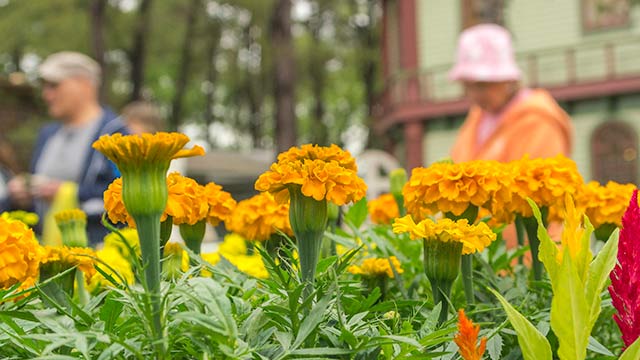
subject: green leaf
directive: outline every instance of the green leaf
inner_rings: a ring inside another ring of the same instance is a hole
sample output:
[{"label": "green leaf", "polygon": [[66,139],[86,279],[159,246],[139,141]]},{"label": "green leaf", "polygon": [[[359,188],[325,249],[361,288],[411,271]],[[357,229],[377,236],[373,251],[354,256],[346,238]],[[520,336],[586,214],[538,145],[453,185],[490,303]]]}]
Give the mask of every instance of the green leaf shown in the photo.
[{"label": "green leaf", "polygon": [[603,345],[594,338],[590,336],[589,338],[589,342],[587,348],[589,350],[602,355],[615,357],[616,356]]},{"label": "green leaf", "polygon": [[333,255],[335,256],[330,256],[326,258],[321,259],[318,263],[316,267],[316,271],[319,275],[320,274],[324,272],[331,266],[337,262],[338,258],[338,256]]},{"label": "green leaf", "polygon": [[352,351],[348,349],[335,348],[325,347],[321,347],[319,348],[311,348],[299,349],[291,352],[290,355],[311,356],[318,355],[322,356],[335,355],[343,355],[352,353]]},{"label": "green leaf", "polygon": [[540,241],[539,252],[539,258],[544,265],[549,275],[553,284],[558,265],[556,261],[558,249],[555,243],[551,239],[544,225],[539,208],[537,206],[531,199],[527,199],[532,209],[534,216],[538,223],[538,227],[537,234]]},{"label": "green leaf", "polygon": [[588,304],[590,317],[589,322],[592,326],[596,321],[600,313],[601,307],[601,294],[609,278],[609,275],[616,263],[619,237],[619,230],[616,229],[611,235],[609,239],[605,244],[591,264],[589,268],[585,286],[585,296]]},{"label": "green leaf", "polygon": [[583,360],[586,356],[586,349],[592,326],[587,325],[589,317],[587,301],[585,297],[584,285],[581,281],[576,269],[572,263],[571,258],[568,253],[566,253],[556,275],[557,284],[553,288],[554,293],[551,306],[550,321],[551,327],[559,341],[558,356],[564,360]]},{"label": "green leaf", "polygon": [[500,294],[494,290],[489,288],[489,291],[491,291],[501,303],[511,323],[517,334],[518,340],[523,356],[525,360],[552,360],[552,353],[550,345],[546,338],[520,313],[505,299]]},{"label": "green leaf", "polygon": [[319,325],[323,318],[331,300],[333,294],[327,294],[312,308],[308,316],[305,317],[302,322],[298,333],[292,347],[294,349],[298,348],[307,338],[318,325]]},{"label": "green leaf", "polygon": [[491,359],[493,360],[497,360],[501,359],[501,355],[503,346],[503,341],[502,337],[498,334],[496,334],[496,335],[490,338],[487,342],[487,350]]},{"label": "green leaf", "polygon": [[356,228],[360,228],[366,219],[368,215],[367,201],[366,198],[362,198],[362,199],[351,206],[347,212],[345,216],[345,220],[351,224]]},{"label": "green leaf", "polygon": [[635,360],[640,359],[640,337],[633,342],[624,352],[620,357],[619,360]]}]

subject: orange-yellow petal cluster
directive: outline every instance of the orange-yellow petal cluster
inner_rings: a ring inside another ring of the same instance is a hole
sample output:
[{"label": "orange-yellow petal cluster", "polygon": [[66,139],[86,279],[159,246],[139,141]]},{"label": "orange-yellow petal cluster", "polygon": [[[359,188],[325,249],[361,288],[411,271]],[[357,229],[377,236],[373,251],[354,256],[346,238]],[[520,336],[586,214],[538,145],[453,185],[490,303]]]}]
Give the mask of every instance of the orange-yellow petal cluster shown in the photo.
[{"label": "orange-yellow petal cluster", "polygon": [[[365,259],[361,265],[351,265],[348,269],[349,272],[356,275],[361,275],[365,277],[385,277],[394,278],[394,269],[398,274],[402,274],[405,271],[401,268],[401,264],[395,256],[392,256],[388,258],[373,258]],[[390,266],[393,265],[393,268]]]},{"label": "orange-yellow petal cluster", "polygon": [[363,180],[357,174],[357,167],[354,159],[349,152],[341,149],[337,146],[323,147],[308,144],[300,147],[293,147],[278,156],[278,161],[271,166],[270,170],[261,175],[255,183],[255,188],[260,191],[267,191],[275,195],[277,201],[284,203],[289,196],[288,187],[293,186],[300,186],[303,196],[311,197],[318,201],[325,200],[341,205],[357,201],[365,196],[367,187]]},{"label": "orange-yellow petal cluster", "polygon": [[[511,186],[512,198],[510,202],[497,204],[503,211],[499,216],[512,216],[517,213],[527,217],[532,216],[532,211],[526,199],[531,198],[538,206],[555,207],[561,208],[563,204],[564,194],[575,195],[584,183],[574,161],[563,156],[559,155],[553,158],[544,158],[530,159],[526,156],[522,159],[511,162],[505,165],[513,172],[513,181]],[[559,211],[550,211],[550,220],[556,220],[561,215]]]},{"label": "orange-yellow petal cluster", "polygon": [[465,219],[454,221],[448,218],[444,218],[434,221],[428,218],[423,220],[416,224],[410,214],[401,218],[396,219],[393,224],[393,231],[396,233],[409,233],[411,239],[425,239],[426,241],[459,242],[463,244],[462,254],[469,254],[482,251],[496,239],[496,234],[484,223],[480,223],[476,225],[472,225]]},{"label": "orange-yellow petal cluster", "polygon": [[167,205],[160,221],[164,221],[168,216],[172,216],[174,224],[178,225],[183,224],[193,225],[199,221],[206,218],[208,210],[208,206],[204,199],[204,187],[198,184],[195,180],[183,176],[178,173],[172,173],[167,176],[168,196]]},{"label": "orange-yellow petal cluster", "polygon": [[585,212],[595,228],[597,228],[604,224],[612,224],[617,226],[621,226],[622,217],[628,205],[629,200],[637,186],[633,184],[621,184],[610,181],[603,187],[597,181],[592,181],[580,188],[580,190],[576,195],[576,207]]},{"label": "orange-yellow petal cluster", "polygon": [[396,200],[392,194],[384,194],[375,199],[368,202],[368,209],[371,221],[376,224],[391,224],[392,220],[400,216],[398,206]]},{"label": "orange-yellow petal cluster", "polygon": [[53,266],[60,272],[75,266],[84,273],[86,279],[90,279],[96,272],[94,267],[96,255],[92,249],[83,247],[51,246],[45,246],[44,251],[44,255],[41,260],[41,266],[48,265]]},{"label": "orange-yellow petal cluster", "polygon": [[289,219],[289,203],[278,203],[269,192],[264,192],[247,199],[239,202],[229,221],[225,223],[227,229],[240,235],[249,240],[260,241],[265,241],[278,231],[281,231],[292,236],[292,231]]},{"label": "orange-yellow petal cluster", "polygon": [[478,160],[454,164],[443,162],[433,164],[426,168],[414,168],[410,178],[403,188],[403,195],[407,212],[419,219],[424,219],[439,212],[450,212],[457,216],[461,215],[471,204],[478,207],[489,206],[493,196],[508,201],[509,177],[504,176],[504,166],[496,161]]},{"label": "orange-yellow petal cluster", "polygon": [[475,324],[469,319],[466,316],[463,309],[460,309],[458,313],[458,332],[454,338],[454,342],[458,345],[460,356],[465,360],[481,360],[486,348],[487,339],[483,337],[478,345],[478,335],[480,330],[480,326]]},{"label": "orange-yellow petal cluster", "polygon": [[[173,223],[177,225],[184,224],[193,225],[201,220],[207,220],[214,226],[220,222],[228,219],[236,204],[230,194],[214,183],[210,183],[205,186],[200,185],[194,180],[176,173],[172,173],[167,177],[168,197],[166,207],[161,218],[163,222],[169,216],[173,216]],[[127,223],[130,227],[135,227],[135,222],[125,208],[122,196],[122,179],[118,178],[111,183],[103,195],[105,207],[109,219],[115,223]]]},{"label": "orange-yellow petal cluster", "polygon": [[118,133],[111,135],[103,135],[93,143],[93,147],[115,163],[122,172],[124,168],[133,168],[144,167],[153,164],[168,164],[173,159],[184,157],[204,155],[204,150],[201,146],[196,146],[191,149],[182,149],[189,141],[189,137],[180,133],[173,133],[159,132],[153,134],[123,135]]},{"label": "orange-yellow petal cluster", "polygon": [[211,182],[204,187],[204,198],[208,207],[207,220],[212,226],[216,226],[222,221],[228,221],[237,204],[235,200],[232,197],[230,193],[223,191],[221,186]]},{"label": "orange-yellow petal cluster", "polygon": [[35,239],[33,231],[20,221],[0,217],[0,288],[7,288],[12,286],[17,283],[21,283],[31,279],[35,279],[38,275],[40,261],[45,252]]}]

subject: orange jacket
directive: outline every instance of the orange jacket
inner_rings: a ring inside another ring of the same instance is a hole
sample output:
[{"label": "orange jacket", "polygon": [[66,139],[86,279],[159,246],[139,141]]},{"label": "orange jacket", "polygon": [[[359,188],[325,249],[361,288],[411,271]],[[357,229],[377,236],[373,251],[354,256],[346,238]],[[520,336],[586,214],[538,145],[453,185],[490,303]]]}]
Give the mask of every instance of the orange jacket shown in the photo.
[{"label": "orange jacket", "polygon": [[540,89],[536,89],[524,99],[505,111],[498,123],[497,127],[482,146],[477,146],[477,128],[482,115],[482,110],[476,106],[472,107],[459,133],[451,153],[452,159],[457,162],[481,159],[505,162],[519,159],[527,153],[531,158],[546,157],[552,157],[559,154],[570,155],[572,145],[573,129],[569,117],[560,107],[547,91]]}]

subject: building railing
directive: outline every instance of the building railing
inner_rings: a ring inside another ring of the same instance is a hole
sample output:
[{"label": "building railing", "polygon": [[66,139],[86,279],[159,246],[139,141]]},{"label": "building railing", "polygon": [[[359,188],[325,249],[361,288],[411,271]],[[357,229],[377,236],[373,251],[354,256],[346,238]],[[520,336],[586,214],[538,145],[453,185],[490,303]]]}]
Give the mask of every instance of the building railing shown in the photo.
[{"label": "building railing", "polygon": [[[616,79],[640,75],[640,41],[630,36],[625,39],[584,43],[572,47],[554,48],[518,53],[516,56],[518,64],[523,73],[523,83],[528,86],[549,88]],[[449,82],[447,75],[453,64],[447,64],[413,72],[398,72],[388,79],[381,99],[382,112],[387,113],[394,108],[403,104],[419,102],[436,103],[459,100],[464,95],[460,84]]]}]

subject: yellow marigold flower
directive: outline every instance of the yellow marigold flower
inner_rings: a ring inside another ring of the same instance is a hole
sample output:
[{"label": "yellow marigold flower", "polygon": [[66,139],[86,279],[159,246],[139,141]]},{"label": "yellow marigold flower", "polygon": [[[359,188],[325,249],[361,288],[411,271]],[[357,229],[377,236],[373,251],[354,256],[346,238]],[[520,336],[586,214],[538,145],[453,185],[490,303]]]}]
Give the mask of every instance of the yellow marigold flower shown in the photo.
[{"label": "yellow marigold flower", "polygon": [[59,273],[73,267],[76,267],[84,273],[86,279],[90,279],[96,272],[94,266],[96,255],[93,249],[81,247],[53,246],[45,246],[44,249],[45,250],[44,255],[41,260],[41,267],[47,266],[48,277],[54,276],[54,273]]},{"label": "yellow marigold flower", "polygon": [[414,168],[408,182],[404,186],[403,193],[406,210],[418,219],[423,219],[438,212],[450,212],[457,216],[461,215],[470,205],[481,207],[490,205],[490,201],[495,197],[508,200],[509,177],[503,176],[503,165],[496,161],[479,160],[454,164],[441,162],[433,164],[427,168]]},{"label": "yellow marigold flower", "polygon": [[59,222],[78,221],[83,221],[86,223],[87,216],[85,212],[79,209],[69,209],[71,210],[66,210],[58,212],[54,216],[56,222],[61,223]]},{"label": "yellow marigold flower", "polygon": [[289,235],[293,235],[289,219],[289,204],[285,203],[281,204],[275,201],[274,196],[267,192],[263,192],[248,199],[239,202],[232,215],[229,220],[225,224],[227,229],[240,235],[247,239],[257,241],[266,241],[279,230]]},{"label": "yellow marigold flower", "polygon": [[204,195],[208,206],[207,221],[213,226],[217,226],[219,222],[228,220],[236,206],[236,201],[232,198],[230,193],[223,191],[221,186],[220,186],[212,182],[206,185],[204,189]]},{"label": "yellow marigold flower", "polygon": [[[207,253],[202,255],[202,259],[213,265],[218,264],[223,257],[242,272],[246,274],[254,277],[263,279],[268,278],[268,273],[260,255],[258,254],[249,255],[243,254],[229,254],[231,253],[224,254],[219,251],[212,253]],[[208,271],[201,274],[204,276],[209,276],[211,275]]]},{"label": "yellow marigold flower", "polygon": [[18,220],[31,227],[36,225],[39,221],[39,216],[35,213],[29,212],[22,210],[14,210],[16,211],[4,212],[0,216],[1,218],[7,219]]},{"label": "yellow marigold flower", "polygon": [[469,254],[482,251],[496,239],[496,234],[484,223],[480,223],[476,225],[470,225],[466,219],[462,219],[455,221],[445,218],[434,221],[428,218],[416,224],[410,214],[404,217],[396,219],[393,224],[393,231],[396,233],[409,233],[411,239],[424,239],[427,241],[458,242],[463,243],[462,254]]},{"label": "yellow marigold flower", "polygon": [[[349,272],[355,275],[361,275],[367,277],[378,277],[385,276],[390,278],[394,278],[394,274],[393,269],[400,275],[405,271],[401,267],[400,263],[394,255],[388,258],[373,258],[365,259],[360,266],[356,265],[353,265],[348,268]],[[394,265],[392,270],[390,263]]]},{"label": "yellow marigold flower", "polygon": [[220,254],[227,255],[246,255],[248,250],[245,238],[240,235],[235,233],[225,235],[222,243],[219,245],[218,250]]},{"label": "yellow marigold flower", "polygon": [[275,195],[277,202],[284,203],[289,197],[288,186],[299,185],[304,196],[311,197],[317,201],[326,200],[341,205],[359,200],[366,195],[366,185],[362,179],[357,176],[357,167],[353,158],[350,153],[341,149],[335,145],[328,147],[322,147],[315,145],[304,145],[299,148],[293,147],[278,156],[278,162],[273,164],[269,171],[261,175],[254,185],[258,191],[267,191]]},{"label": "yellow marigold flower", "polygon": [[57,225],[61,233],[63,245],[74,247],[86,247],[88,243],[87,232],[86,233],[87,215],[81,209],[71,209],[58,212],[54,216]]},{"label": "yellow marigold flower", "polygon": [[12,286],[17,283],[26,282],[30,277],[35,279],[38,275],[40,260],[44,254],[44,250],[38,243],[34,236],[33,231],[26,226],[23,222],[16,220],[0,218],[0,288],[7,288]]},{"label": "yellow marigold flower", "polygon": [[[574,161],[563,156],[559,155],[553,158],[544,158],[530,159],[526,156],[521,159],[508,163],[507,166],[512,170],[513,180],[511,187],[512,197],[511,201],[499,204],[495,207],[502,207],[503,211],[500,215],[508,218],[510,214],[518,213],[525,217],[532,217],[532,211],[526,199],[530,198],[540,207],[561,207],[565,193],[573,195],[582,187],[584,182]],[[552,215],[559,212],[550,211],[550,220],[559,220]]]},{"label": "yellow marigold flower", "polygon": [[391,224],[392,220],[400,216],[399,211],[396,200],[392,194],[384,194],[375,199],[368,202],[368,208],[371,221],[376,224]]},{"label": "yellow marigold flower", "polygon": [[99,151],[112,161],[123,171],[122,167],[134,168],[145,167],[152,163],[164,163],[168,164],[170,160],[185,157],[204,155],[204,149],[199,146],[195,146],[191,149],[182,149],[189,141],[189,137],[183,134],[175,133],[158,132],[153,134],[127,135],[123,135],[118,133],[111,135],[103,135],[93,144],[93,148]]},{"label": "yellow marigold flower", "polygon": [[[106,246],[103,249],[96,251],[96,256],[98,260],[95,265],[102,271],[110,276],[119,283],[125,283],[130,285],[135,282],[135,278],[131,264],[127,258],[123,257],[121,252],[116,247]],[[106,279],[102,273],[96,272],[88,281],[87,289],[91,292],[101,289],[108,288],[114,286],[111,281]]]},{"label": "yellow marigold flower", "polygon": [[605,224],[612,224],[617,226],[621,226],[622,217],[628,205],[629,200],[637,186],[633,184],[619,184],[610,180],[605,186],[601,186],[597,181],[592,181],[580,188],[580,190],[576,195],[576,206],[587,215],[596,229]]},{"label": "yellow marigold flower", "polygon": [[478,344],[478,335],[480,330],[480,326],[475,324],[469,319],[466,316],[463,309],[460,309],[458,313],[459,317],[458,326],[458,333],[454,336],[454,341],[458,346],[461,357],[465,360],[481,360],[486,348],[487,339],[484,337],[480,340],[480,344]]},{"label": "yellow marigold flower", "polygon": [[119,229],[119,233],[124,237],[124,241],[117,233],[110,233],[104,237],[104,248],[112,248],[117,250],[124,258],[128,259],[130,256],[130,248],[134,250],[137,256],[140,256],[140,244],[138,234],[135,228],[125,228],[123,229]]}]

